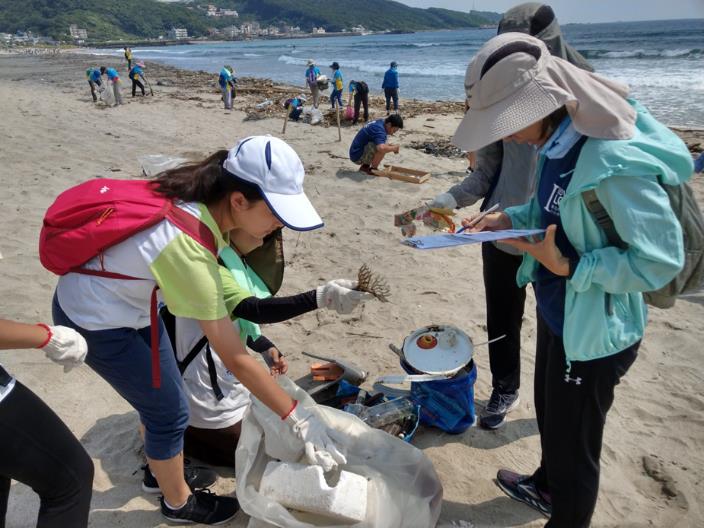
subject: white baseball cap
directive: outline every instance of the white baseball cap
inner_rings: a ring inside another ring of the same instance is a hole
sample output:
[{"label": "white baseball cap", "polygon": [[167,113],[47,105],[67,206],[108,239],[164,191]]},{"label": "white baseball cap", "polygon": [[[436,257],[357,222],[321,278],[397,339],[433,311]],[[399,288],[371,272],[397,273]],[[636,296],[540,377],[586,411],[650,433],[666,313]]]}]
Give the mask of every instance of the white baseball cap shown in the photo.
[{"label": "white baseball cap", "polygon": [[268,136],[251,136],[240,140],[236,146],[230,150],[227,158],[223,164],[223,168],[229,175],[258,187],[264,199],[274,215],[286,226],[297,231],[306,231],[323,227],[323,222],[303,190],[304,170],[303,164],[294,149],[281,139]]}]

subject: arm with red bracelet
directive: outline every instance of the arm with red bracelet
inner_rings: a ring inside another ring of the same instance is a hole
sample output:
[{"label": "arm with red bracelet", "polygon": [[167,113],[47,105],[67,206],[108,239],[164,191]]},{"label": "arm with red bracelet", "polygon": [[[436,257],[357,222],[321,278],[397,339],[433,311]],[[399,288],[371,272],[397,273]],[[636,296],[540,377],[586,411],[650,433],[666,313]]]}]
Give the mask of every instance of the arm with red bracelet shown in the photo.
[{"label": "arm with red bracelet", "polygon": [[65,372],[82,363],[87,353],[87,345],[84,338],[77,332],[70,328],[62,326],[49,326],[43,323],[35,324],[29,324],[0,319],[0,349],[20,349],[35,348],[42,349],[50,359],[64,366]]}]

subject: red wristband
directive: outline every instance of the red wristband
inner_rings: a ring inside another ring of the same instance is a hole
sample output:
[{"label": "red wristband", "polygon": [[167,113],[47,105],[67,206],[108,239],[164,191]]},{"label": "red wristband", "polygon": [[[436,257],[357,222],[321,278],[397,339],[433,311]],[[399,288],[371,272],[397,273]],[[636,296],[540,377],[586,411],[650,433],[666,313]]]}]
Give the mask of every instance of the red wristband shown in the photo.
[{"label": "red wristband", "polygon": [[281,418],[282,421],[287,419],[294,411],[296,408],[298,404],[298,400],[293,400],[293,404],[290,410],[283,416]]},{"label": "red wristband", "polygon": [[46,339],[42,344],[35,348],[41,349],[45,347],[51,340],[53,336],[52,332],[49,326],[43,323],[37,323],[36,326],[38,326],[42,327],[46,330],[48,335]]}]

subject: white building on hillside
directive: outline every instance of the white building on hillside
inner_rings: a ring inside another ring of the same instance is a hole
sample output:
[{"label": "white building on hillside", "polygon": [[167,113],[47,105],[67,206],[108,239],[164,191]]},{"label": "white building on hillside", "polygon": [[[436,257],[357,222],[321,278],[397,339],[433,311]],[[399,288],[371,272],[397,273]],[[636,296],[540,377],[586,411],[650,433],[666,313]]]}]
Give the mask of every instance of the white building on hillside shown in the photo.
[{"label": "white building on hillside", "polygon": [[188,33],[186,28],[174,28],[172,27],[167,33],[168,38],[173,39],[187,39],[188,37]]},{"label": "white building on hillside", "polygon": [[313,27],[312,32],[314,34],[325,34],[326,32],[325,28],[323,27]]},{"label": "white building on hillside", "polygon": [[69,31],[72,38],[76,40],[87,40],[87,30],[83,28],[78,28],[77,24],[71,24],[69,27]]}]

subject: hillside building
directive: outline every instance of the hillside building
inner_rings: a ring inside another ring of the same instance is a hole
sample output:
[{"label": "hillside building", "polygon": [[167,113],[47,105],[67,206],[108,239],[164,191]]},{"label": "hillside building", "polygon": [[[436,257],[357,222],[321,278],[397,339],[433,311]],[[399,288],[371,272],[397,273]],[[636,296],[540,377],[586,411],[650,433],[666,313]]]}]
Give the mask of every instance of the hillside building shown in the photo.
[{"label": "hillside building", "polygon": [[184,39],[188,39],[188,33],[186,28],[172,28],[167,32],[167,38],[177,40]]}]

